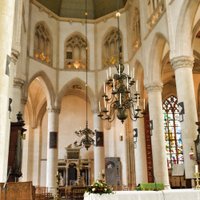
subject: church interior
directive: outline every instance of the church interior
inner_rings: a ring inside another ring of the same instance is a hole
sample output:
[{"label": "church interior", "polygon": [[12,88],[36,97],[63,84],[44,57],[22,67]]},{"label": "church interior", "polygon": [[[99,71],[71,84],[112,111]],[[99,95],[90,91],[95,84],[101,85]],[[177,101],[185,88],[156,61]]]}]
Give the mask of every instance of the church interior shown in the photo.
[{"label": "church interior", "polygon": [[[23,199],[83,199],[84,190],[96,181],[102,179],[116,191],[134,191],[143,184],[161,185],[163,189],[171,191],[196,188],[200,188],[200,57],[200,0],[50,0],[0,0],[0,7],[0,114],[0,199],[7,199],[12,200],[17,193],[11,192],[16,190],[21,191],[20,195],[26,195],[24,191],[31,191],[29,197]],[[82,193],[77,197],[73,197],[73,189]],[[200,191],[196,190],[196,194],[200,200]]]}]

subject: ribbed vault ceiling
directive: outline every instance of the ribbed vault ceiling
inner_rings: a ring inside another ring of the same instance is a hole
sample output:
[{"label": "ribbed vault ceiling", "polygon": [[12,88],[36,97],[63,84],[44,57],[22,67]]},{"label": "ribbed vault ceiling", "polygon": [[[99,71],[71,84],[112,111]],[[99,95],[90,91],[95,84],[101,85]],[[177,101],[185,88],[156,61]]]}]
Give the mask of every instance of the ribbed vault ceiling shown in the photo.
[{"label": "ribbed vault ceiling", "polygon": [[[85,18],[84,12],[85,10],[85,0],[36,0],[40,3],[49,9],[56,14],[61,17],[74,18]],[[87,4],[88,16],[89,19],[96,19],[112,12],[117,10],[119,8],[123,8],[125,5],[127,0],[87,0]]]}]

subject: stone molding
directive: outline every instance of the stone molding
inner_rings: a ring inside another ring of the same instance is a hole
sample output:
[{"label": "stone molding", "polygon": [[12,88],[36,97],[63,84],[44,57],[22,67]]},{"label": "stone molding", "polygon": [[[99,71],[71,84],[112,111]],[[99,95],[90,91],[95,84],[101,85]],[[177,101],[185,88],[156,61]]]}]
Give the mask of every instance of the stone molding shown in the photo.
[{"label": "stone molding", "polygon": [[176,70],[180,68],[190,68],[192,69],[194,65],[194,58],[191,56],[177,56],[179,57],[175,57],[170,60],[170,61],[172,65],[174,70]]},{"label": "stone molding", "polygon": [[19,57],[20,53],[18,50],[12,49],[11,54],[11,61],[16,65],[17,62]]},{"label": "stone molding", "polygon": [[163,86],[164,85],[160,82],[152,82],[154,83],[146,84],[145,87],[148,92],[148,93],[154,91],[160,91],[161,93]]},{"label": "stone molding", "polygon": [[25,81],[20,78],[14,78],[13,85],[15,87],[22,88],[24,86],[25,82]]}]

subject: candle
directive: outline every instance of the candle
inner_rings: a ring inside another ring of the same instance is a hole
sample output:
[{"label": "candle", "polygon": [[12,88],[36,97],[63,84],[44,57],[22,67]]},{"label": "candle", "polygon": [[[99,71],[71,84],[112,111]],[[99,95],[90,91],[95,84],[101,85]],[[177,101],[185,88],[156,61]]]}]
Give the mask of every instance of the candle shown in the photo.
[{"label": "candle", "polygon": [[127,64],[127,73],[129,76],[129,64]]},{"label": "candle", "polygon": [[137,98],[137,108],[139,108],[139,98]]},{"label": "candle", "polygon": [[120,63],[119,65],[119,76],[120,74]]},{"label": "candle", "polygon": [[119,98],[120,106],[121,104],[121,92]]},{"label": "candle", "polygon": [[111,67],[109,67],[109,77],[111,77]]},{"label": "candle", "polygon": [[108,70],[106,70],[106,75],[108,81]]},{"label": "candle", "polygon": [[138,92],[138,80],[136,80],[136,92]]},{"label": "candle", "polygon": [[113,90],[115,90],[115,79],[113,77]]},{"label": "candle", "polygon": [[99,102],[99,112],[101,112],[101,108],[100,101]]},{"label": "candle", "polygon": [[198,165],[195,165],[195,173],[198,173]]},{"label": "candle", "polygon": [[133,68],[132,73],[132,77],[134,80],[134,72],[135,72]]},{"label": "candle", "polygon": [[106,108],[106,101],[104,96],[104,108]]},{"label": "candle", "polygon": [[133,112],[134,112],[136,108],[136,105],[134,103],[133,108],[134,109]]}]

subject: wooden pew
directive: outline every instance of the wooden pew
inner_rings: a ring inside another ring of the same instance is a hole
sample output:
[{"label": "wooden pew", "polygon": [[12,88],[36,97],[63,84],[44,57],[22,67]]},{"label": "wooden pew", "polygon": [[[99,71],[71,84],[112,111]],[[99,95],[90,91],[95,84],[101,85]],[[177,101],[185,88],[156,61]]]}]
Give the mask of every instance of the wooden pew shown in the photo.
[{"label": "wooden pew", "polygon": [[35,198],[35,189],[32,184],[32,182],[8,182],[5,188],[2,187],[4,187],[4,183],[0,183],[0,200],[34,200]]},{"label": "wooden pew", "polygon": [[46,187],[41,187],[37,186],[36,188],[35,186],[35,200],[46,200],[53,199],[53,197],[52,193],[48,192],[48,188]]}]

